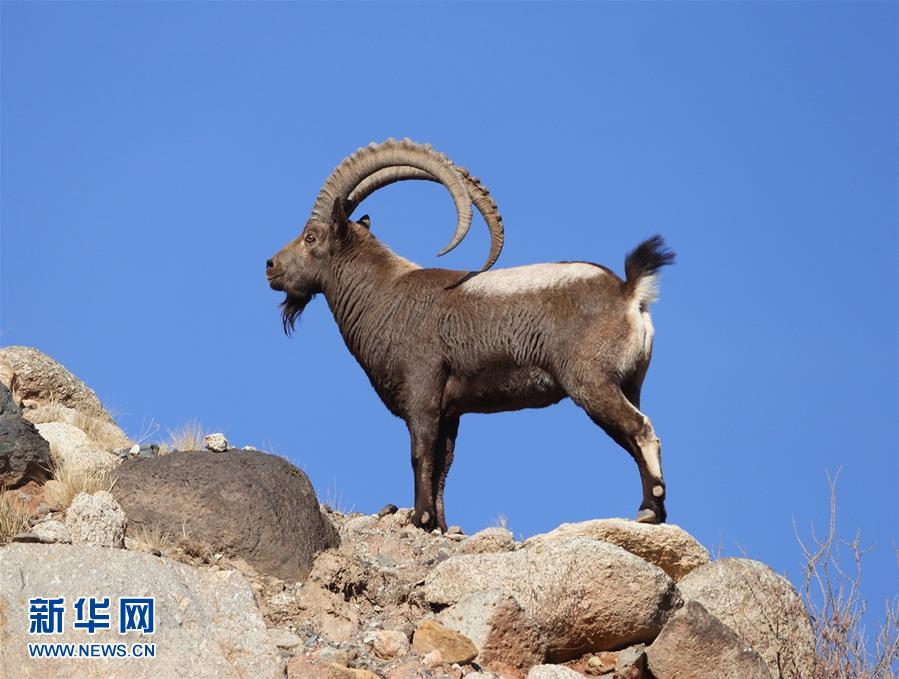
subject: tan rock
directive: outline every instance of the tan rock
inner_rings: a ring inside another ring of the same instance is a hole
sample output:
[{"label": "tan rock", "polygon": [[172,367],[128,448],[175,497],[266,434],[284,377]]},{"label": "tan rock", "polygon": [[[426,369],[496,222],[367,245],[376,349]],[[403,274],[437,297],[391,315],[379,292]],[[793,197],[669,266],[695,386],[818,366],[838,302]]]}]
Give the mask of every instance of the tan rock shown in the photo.
[{"label": "tan rock", "polygon": [[423,654],[422,661],[425,666],[429,668],[434,668],[443,664],[443,658],[439,650],[435,649]]},{"label": "tan rock", "polygon": [[343,599],[345,598],[312,583],[307,583],[302,587],[298,600],[299,606],[327,640],[337,643],[349,641],[358,628],[359,622],[359,615],[356,609]]},{"label": "tan rock", "polygon": [[377,656],[383,659],[392,659],[404,656],[409,652],[410,644],[406,635],[402,632],[395,630],[377,630],[374,634],[372,649]]},{"label": "tan rock", "polygon": [[122,429],[117,425],[102,418],[86,414],[73,408],[56,403],[38,405],[33,409],[23,411],[23,417],[35,425],[53,422],[60,422],[72,425],[84,432],[87,438],[84,444],[107,451],[111,451],[120,448],[130,448],[132,444]]},{"label": "tan rock", "polygon": [[583,679],[583,675],[563,665],[538,665],[531,668],[527,675],[527,679]]},{"label": "tan rock", "polygon": [[290,659],[287,665],[287,679],[328,679],[328,666],[314,663],[307,658],[299,655]]},{"label": "tan rock", "polygon": [[43,404],[54,402],[74,408],[88,415],[98,417],[109,422],[113,420],[103,407],[96,394],[63,366],[49,356],[34,348],[22,346],[11,346],[0,349],[0,356],[15,372],[15,390],[20,403],[27,399],[34,400]]},{"label": "tan rock", "polygon": [[63,464],[70,470],[88,474],[101,470],[111,470],[117,467],[120,461],[116,455],[96,447],[82,430],[71,424],[64,422],[47,422],[34,425],[38,432],[49,444],[51,454],[54,464],[58,465]]},{"label": "tan rock", "polygon": [[593,520],[576,523],[564,523],[549,533],[533,536],[525,544],[531,546],[550,540],[574,537],[587,537],[612,543],[661,568],[677,582],[694,569],[709,562],[710,557],[707,549],[688,533],[674,524],[647,524],[619,518]]},{"label": "tan rock", "polygon": [[443,662],[464,664],[472,661],[478,654],[478,649],[470,639],[459,633],[444,626],[433,620],[426,620],[417,627],[413,636],[412,649],[416,652],[423,655],[436,650],[440,653]]},{"label": "tan rock", "polygon": [[467,595],[455,604],[440,612],[437,619],[441,624],[471,639],[480,651],[475,660],[482,665],[501,663],[524,670],[543,661],[546,653],[546,645],[542,640],[536,623],[520,605],[514,597],[499,590],[490,590],[485,592],[475,592]]},{"label": "tan rock", "polygon": [[459,552],[463,554],[471,554],[514,551],[516,544],[512,532],[502,527],[490,527],[476,533],[462,542]]},{"label": "tan rock", "polygon": [[547,646],[547,659],[554,662],[577,658],[586,653],[652,640],[659,632],[669,613],[680,605],[681,599],[671,578],[661,569],[614,545],[587,538],[573,538],[549,541],[513,552],[455,556],[440,564],[425,579],[424,594],[429,604],[452,605],[470,593],[495,589],[512,595],[536,623]]},{"label": "tan rock", "polygon": [[730,629],[696,602],[690,601],[670,619],[654,642],[647,649],[648,665],[653,676],[658,679],[768,679],[772,677],[764,660]]},{"label": "tan rock", "polygon": [[388,679],[426,679],[432,676],[418,661],[410,661],[393,668],[387,675]]},{"label": "tan rock", "polygon": [[798,594],[789,582],[763,563],[748,559],[730,558],[713,562],[693,571],[678,584],[684,599],[698,602],[711,614],[736,633],[765,659],[772,673],[780,671],[786,676],[802,679],[816,677],[815,638],[808,615]]},{"label": "tan rock", "polygon": [[364,669],[350,668],[335,664],[331,664],[328,668],[327,679],[381,679],[378,675],[370,671]]}]

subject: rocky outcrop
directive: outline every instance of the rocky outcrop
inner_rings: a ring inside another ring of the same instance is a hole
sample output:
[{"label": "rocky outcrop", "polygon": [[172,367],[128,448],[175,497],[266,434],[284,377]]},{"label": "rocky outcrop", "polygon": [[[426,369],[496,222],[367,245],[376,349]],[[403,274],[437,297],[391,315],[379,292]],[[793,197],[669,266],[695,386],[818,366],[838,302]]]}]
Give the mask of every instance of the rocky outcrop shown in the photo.
[{"label": "rocky outcrop", "polygon": [[57,403],[109,422],[113,422],[95,393],[57,361],[37,349],[23,346],[0,347],[0,359],[6,362],[14,372],[15,395],[19,403],[32,401],[38,404]]},{"label": "rocky outcrop", "polygon": [[677,582],[694,569],[709,562],[710,558],[708,550],[682,528],[672,524],[646,524],[624,519],[613,518],[562,524],[551,532],[535,536],[526,541],[526,545],[536,545],[547,541],[573,537],[587,537],[615,544],[648,562],[657,565]]},{"label": "rocky outcrop", "polygon": [[815,676],[815,640],[810,621],[800,598],[790,583],[763,563],[751,559],[731,558],[713,562],[693,571],[678,584],[685,600],[698,602],[710,613],[731,629],[763,657],[772,673],[802,679]]},{"label": "rocky outcrop", "polygon": [[656,679],[773,679],[763,658],[719,620],[694,601],[688,603],[669,620],[656,639],[647,649],[648,667]]},{"label": "rocky outcrop", "polygon": [[513,596],[536,623],[547,646],[547,659],[561,661],[577,657],[589,651],[615,648],[642,641],[651,641],[658,633],[670,612],[680,604],[680,596],[672,580],[659,568],[612,544],[581,537],[550,541],[514,552],[456,556],[439,565],[426,579],[424,595],[433,605],[453,605],[470,593],[496,589]]},{"label": "rocky outcrop", "polygon": [[[99,594],[111,600],[111,629],[98,629],[92,636],[66,622],[62,634],[52,636],[53,642],[129,643],[138,641],[156,643],[156,656],[153,660],[122,658],[96,662],[93,669],[104,676],[114,670],[117,675],[136,679],[174,676],[263,678],[283,676],[283,663],[275,646],[270,642],[252,590],[245,578],[235,571],[206,571],[141,553],[82,545],[14,544],[0,549],[0,609],[3,623],[0,627],[0,677],[48,677],[48,662],[28,659],[27,643],[35,640],[29,637],[29,598],[52,596],[65,598],[67,622],[74,613],[73,605],[79,597]],[[117,627],[118,597],[154,596],[156,629],[150,637],[136,632],[120,635]],[[67,677],[84,676],[86,659],[53,660],[53,676]]]},{"label": "rocky outcrop", "polygon": [[314,491],[305,474],[283,458],[260,452],[218,452],[177,452],[153,458],[127,460],[118,468],[113,493],[129,517],[129,529],[154,528],[166,530],[176,527],[179,532],[213,552],[241,558],[260,572],[287,580],[303,580],[310,573],[315,555],[320,551],[338,545],[336,530],[322,514]]},{"label": "rocky outcrop", "polygon": [[31,481],[42,482],[49,477],[50,461],[49,445],[40,435],[33,425],[22,417],[7,387],[0,383],[0,489],[19,487]]}]

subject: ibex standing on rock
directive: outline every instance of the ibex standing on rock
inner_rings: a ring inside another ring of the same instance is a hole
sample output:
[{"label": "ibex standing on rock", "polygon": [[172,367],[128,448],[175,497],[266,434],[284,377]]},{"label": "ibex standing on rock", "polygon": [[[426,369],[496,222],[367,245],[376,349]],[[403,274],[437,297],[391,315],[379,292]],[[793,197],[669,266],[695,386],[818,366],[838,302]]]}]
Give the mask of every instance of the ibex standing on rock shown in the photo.
[{"label": "ibex standing on rock", "polygon": [[[503,221],[485,186],[428,145],[392,140],[362,148],[341,162],[321,188],[303,232],[266,263],[270,287],[287,294],[282,305],[284,329],[289,334],[302,311],[316,293],[323,293],[346,343],[389,410],[406,422],[410,435],[415,485],[413,522],[424,529],[446,529],[443,501],[444,484],[453,458],[460,415],[545,407],[569,396],[638,463],[644,496],[636,520],[652,523],[665,521],[665,489],[660,460],[660,444],[648,418],[639,411],[641,386],[650,361],[653,329],[647,306],[656,298],[656,271],[675,260],[660,236],[648,239],[626,256],[624,281],[604,266],[583,262],[548,263],[489,271],[503,247]],[[425,179],[445,184],[455,202],[458,219],[453,239],[440,255],[456,247],[469,231],[473,202],[483,216],[491,233],[491,251],[480,273],[422,268],[395,254],[371,234],[369,217],[349,221],[355,207],[371,193],[398,180]]]}]

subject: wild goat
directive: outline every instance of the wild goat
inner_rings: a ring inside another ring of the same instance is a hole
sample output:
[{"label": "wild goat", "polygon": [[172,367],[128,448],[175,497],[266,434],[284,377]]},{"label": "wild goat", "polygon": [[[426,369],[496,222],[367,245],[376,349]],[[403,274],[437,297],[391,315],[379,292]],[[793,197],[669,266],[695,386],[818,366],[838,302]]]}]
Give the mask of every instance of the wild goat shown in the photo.
[{"label": "wild goat", "polygon": [[[568,396],[637,461],[644,496],[636,520],[653,524],[665,521],[665,489],[660,460],[660,444],[648,418],[639,411],[641,386],[651,358],[653,328],[647,307],[656,297],[656,271],[675,260],[659,235],[644,241],[626,257],[624,282],[606,267],[584,262],[547,263],[488,271],[501,251],[504,231],[501,216],[488,191],[478,180],[427,145],[392,140],[362,148],[342,161],[322,186],[302,233],[266,263],[270,288],[287,293],[282,305],[284,330],[289,336],[299,315],[317,292],[324,294],[346,344],[388,409],[406,422],[410,434],[414,487],[414,524],[423,528],[446,530],[443,495],[461,415],[546,407]],[[371,193],[391,183],[410,179],[434,180],[447,186],[456,205],[458,218],[454,237],[440,255],[459,245],[470,227],[473,202],[482,214],[492,235],[490,253],[480,272],[422,268],[393,253],[371,233],[368,215],[351,222],[348,215]]]}]

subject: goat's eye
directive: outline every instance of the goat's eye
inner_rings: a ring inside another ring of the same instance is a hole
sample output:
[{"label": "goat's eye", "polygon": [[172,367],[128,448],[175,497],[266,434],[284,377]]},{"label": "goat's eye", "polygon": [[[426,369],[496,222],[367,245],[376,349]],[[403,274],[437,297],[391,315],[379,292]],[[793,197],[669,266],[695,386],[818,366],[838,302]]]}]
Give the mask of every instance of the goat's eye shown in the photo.
[{"label": "goat's eye", "polygon": [[306,235],[305,235],[304,239],[306,243],[312,243],[316,240],[314,235],[308,234]]}]

